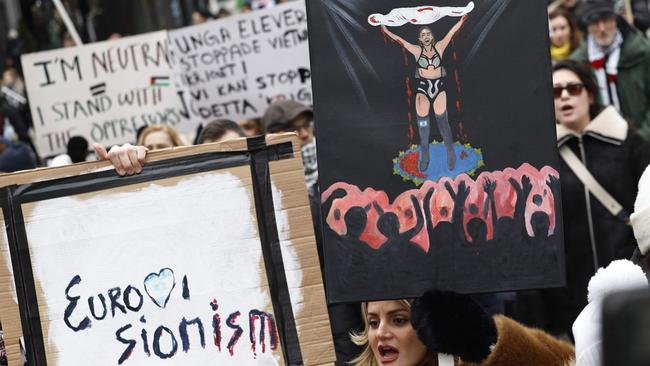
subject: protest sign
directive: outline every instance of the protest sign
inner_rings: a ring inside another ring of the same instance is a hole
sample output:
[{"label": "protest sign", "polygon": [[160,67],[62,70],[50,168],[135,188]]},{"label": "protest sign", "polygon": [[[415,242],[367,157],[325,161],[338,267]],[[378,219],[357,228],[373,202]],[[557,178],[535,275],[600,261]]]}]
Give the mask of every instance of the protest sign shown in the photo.
[{"label": "protest sign", "polygon": [[269,104],[276,99],[293,99],[308,105],[312,103],[305,1],[296,1],[267,9],[170,31],[162,31],[82,46],[23,55],[22,60],[39,154],[45,157],[65,152],[67,142],[71,136],[81,135],[91,142],[107,145],[135,142],[138,128],[151,124],[168,124],[183,133],[193,134],[199,124],[222,118],[237,120],[261,117]]},{"label": "protest sign", "polygon": [[174,30],[169,32],[175,78],[183,108],[182,112],[185,117],[206,122],[218,118],[242,119],[260,117],[271,102],[278,98],[293,99],[308,105],[312,105],[311,88],[311,78],[308,49],[307,21],[304,1],[294,1],[265,10],[227,18],[222,20]]},{"label": "protest sign", "polygon": [[467,292],[485,292],[560,286],[564,283],[564,266],[558,168],[548,49],[547,19],[544,4],[503,0],[474,2],[467,0],[405,1],[371,1],[315,0],[308,2],[310,42],[323,212],[325,267],[330,302],[416,297],[429,288]]},{"label": "protest sign", "polygon": [[23,55],[22,60],[30,106],[36,134],[36,146],[40,155],[49,156],[64,152],[69,138],[76,135],[83,136],[91,142],[109,145],[134,141],[138,128],[150,124],[166,123],[181,131],[190,131],[193,126],[185,121],[179,113],[178,99],[175,88],[170,82],[171,70],[168,58],[167,32],[163,31],[111,41],[101,42],[79,47],[75,47]]},{"label": "protest sign", "polygon": [[[297,141],[283,136],[270,138],[268,147],[256,141],[242,139],[218,145],[178,149],[172,152],[152,153],[141,175],[119,179],[113,171],[96,171],[104,162],[15,174],[2,179],[2,185],[15,184],[3,189],[6,220],[13,272],[17,274],[16,286],[30,361],[35,365],[59,365],[82,364],[90,358],[95,365],[204,365],[217,363],[227,365],[333,364],[334,358],[329,323],[318,263]],[[15,313],[14,307],[0,308],[0,321],[12,323],[4,314]],[[7,267],[0,269],[0,286],[7,286]]]}]

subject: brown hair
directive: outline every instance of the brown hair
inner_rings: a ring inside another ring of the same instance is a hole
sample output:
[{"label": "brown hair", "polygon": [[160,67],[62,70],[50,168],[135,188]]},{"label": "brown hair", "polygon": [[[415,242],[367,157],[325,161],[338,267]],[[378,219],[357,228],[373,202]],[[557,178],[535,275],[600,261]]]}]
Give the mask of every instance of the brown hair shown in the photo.
[{"label": "brown hair", "polygon": [[146,138],[148,134],[155,132],[163,132],[167,133],[171,140],[174,147],[179,146],[183,146],[184,144],[182,140],[176,130],[166,125],[162,124],[153,124],[155,125],[150,125],[144,128],[140,134],[137,143],[137,145],[143,146]]},{"label": "brown hair", "polygon": [[563,17],[566,19],[570,29],[570,51],[572,52],[580,46],[582,42],[582,33],[571,15],[568,11],[561,7],[555,9],[549,13],[549,21],[558,17]]},{"label": "brown hair", "polygon": [[419,39],[421,35],[422,31],[427,30],[432,33],[432,44],[434,44],[436,43],[436,39],[435,35],[432,30],[429,26],[423,26],[418,29],[418,42],[421,46],[422,45]]},{"label": "brown hair", "polygon": [[574,73],[580,80],[588,94],[592,100],[589,107],[590,120],[594,118],[605,108],[599,103],[599,88],[598,83],[594,75],[593,70],[590,65],[571,60],[563,60],[556,63],[553,67],[553,72],[560,70],[568,70]]}]

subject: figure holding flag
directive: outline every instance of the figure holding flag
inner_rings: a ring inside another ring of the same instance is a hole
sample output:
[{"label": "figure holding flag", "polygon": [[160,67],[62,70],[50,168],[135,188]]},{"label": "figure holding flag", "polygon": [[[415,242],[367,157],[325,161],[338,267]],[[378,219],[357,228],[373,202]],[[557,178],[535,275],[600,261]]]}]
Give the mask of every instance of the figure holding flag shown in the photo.
[{"label": "figure holding flag", "polygon": [[[416,76],[418,80],[415,101],[419,135],[420,139],[420,151],[418,167],[421,172],[425,172],[429,166],[430,128],[430,120],[429,116],[432,109],[447,152],[447,166],[450,171],[456,167],[456,156],[454,150],[454,141],[448,119],[447,106],[447,95],[445,91],[443,81],[446,75],[442,61],[445,51],[456,33],[466,21],[467,15],[474,7],[473,1],[465,7],[444,7],[424,6],[412,8],[403,8],[393,9],[388,15],[374,14],[367,19],[371,25],[381,25],[383,33],[398,43],[414,56],[416,61]],[[437,40],[431,29],[425,25],[421,27],[418,33],[418,44],[412,44],[389,30],[386,26],[400,26],[406,24],[430,24],[446,16],[460,17],[459,21],[451,28],[444,38]]]}]

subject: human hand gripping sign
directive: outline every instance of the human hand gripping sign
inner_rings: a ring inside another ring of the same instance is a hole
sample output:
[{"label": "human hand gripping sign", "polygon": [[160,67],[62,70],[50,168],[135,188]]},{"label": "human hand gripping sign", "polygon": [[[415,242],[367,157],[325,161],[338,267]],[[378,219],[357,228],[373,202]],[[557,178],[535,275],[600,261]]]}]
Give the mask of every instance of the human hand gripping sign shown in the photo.
[{"label": "human hand gripping sign", "polygon": [[114,146],[108,151],[101,144],[93,144],[94,148],[100,160],[109,160],[114,166],[117,173],[121,176],[137,174],[141,173],[146,155],[149,150],[143,146],[134,146],[129,144],[125,144],[121,146]]}]

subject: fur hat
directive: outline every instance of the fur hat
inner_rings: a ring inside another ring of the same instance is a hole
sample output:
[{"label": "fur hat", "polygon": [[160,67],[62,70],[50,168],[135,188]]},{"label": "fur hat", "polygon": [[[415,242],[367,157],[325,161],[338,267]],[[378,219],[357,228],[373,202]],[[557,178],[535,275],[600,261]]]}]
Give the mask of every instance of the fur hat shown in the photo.
[{"label": "fur hat", "polygon": [[575,340],[576,366],[599,366],[602,362],[602,323],[601,319],[602,307],[602,301],[606,296],[616,292],[640,288],[648,288],[648,282],[642,269],[628,260],[618,260],[611,263],[605,268],[600,268],[588,283],[588,304],[576,319],[572,327]]},{"label": "fur hat", "polygon": [[630,219],[638,246],[642,255],[647,255],[650,251],[650,167],[645,170],[639,181],[637,197],[634,206],[634,212],[630,217]]}]

